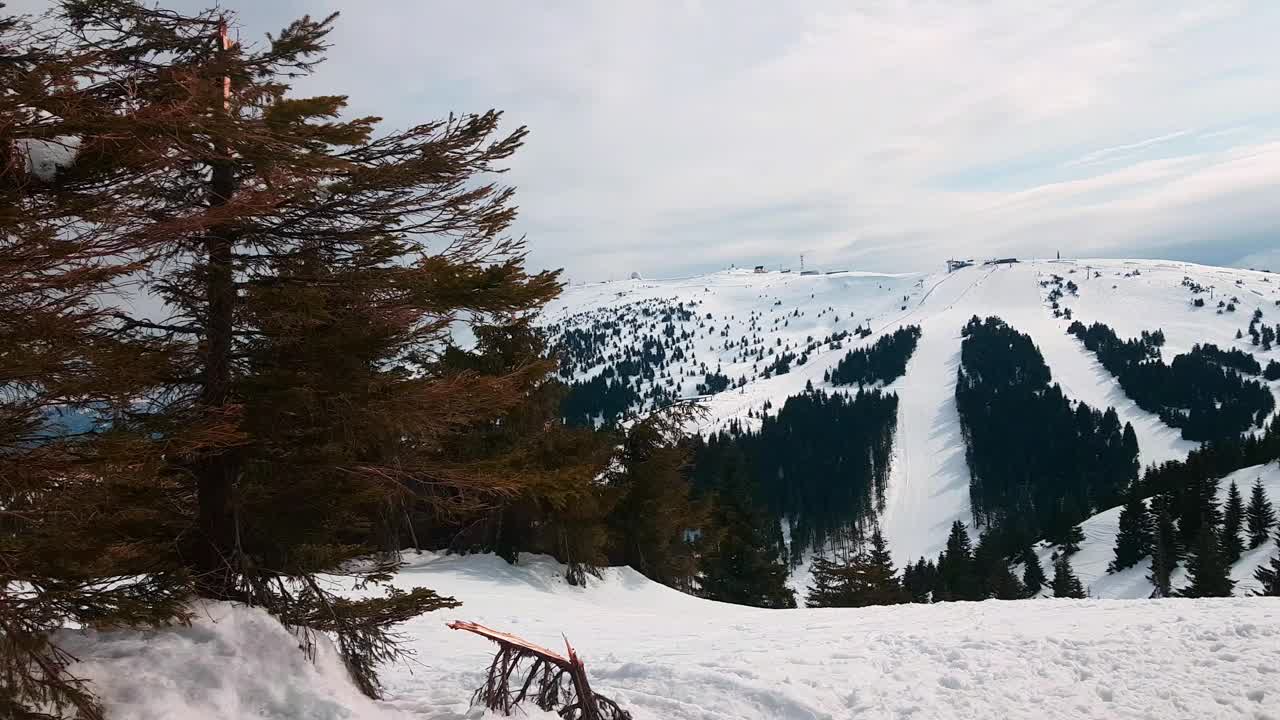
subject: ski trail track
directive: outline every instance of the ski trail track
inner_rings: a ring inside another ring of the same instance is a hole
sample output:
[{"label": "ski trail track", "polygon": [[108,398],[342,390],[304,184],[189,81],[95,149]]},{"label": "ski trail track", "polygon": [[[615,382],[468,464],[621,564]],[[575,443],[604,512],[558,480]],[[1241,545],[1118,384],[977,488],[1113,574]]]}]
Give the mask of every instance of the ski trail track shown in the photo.
[{"label": "ski trail track", "polygon": [[920,340],[903,376],[887,388],[899,396],[898,424],[891,472],[880,524],[899,567],[920,557],[936,555],[945,541],[949,526],[956,520],[968,522],[970,512],[968,471],[954,397],[954,386],[960,355],[960,331],[965,321],[976,311],[969,298],[995,271],[984,268],[968,268],[949,275],[934,285],[921,299],[914,311],[886,325],[885,330],[896,329],[901,323],[918,322],[922,329]]}]

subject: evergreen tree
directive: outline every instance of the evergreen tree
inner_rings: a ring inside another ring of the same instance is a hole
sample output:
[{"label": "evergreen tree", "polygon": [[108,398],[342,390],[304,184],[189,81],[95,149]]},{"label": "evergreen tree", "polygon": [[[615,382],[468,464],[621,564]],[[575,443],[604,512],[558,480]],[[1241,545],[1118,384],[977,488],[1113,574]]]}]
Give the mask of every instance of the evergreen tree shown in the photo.
[{"label": "evergreen tree", "polygon": [[1015,517],[1026,526],[1029,536],[1046,538],[1074,553],[1079,533],[1072,528],[1093,511],[1119,502],[1121,491],[1138,478],[1136,434],[1126,432],[1114,409],[1095,409],[1086,404],[1071,401],[1053,380],[1042,355],[1031,339],[994,316],[984,320],[974,317],[964,326],[961,361],[957,371],[955,392],[970,473],[970,496],[975,522],[979,527],[1000,525]]},{"label": "evergreen tree", "polygon": [[907,602],[908,598],[896,573],[886,541],[878,525],[870,537],[870,549],[867,553],[866,586],[863,597],[865,605],[878,605],[897,604]]},{"label": "evergreen tree", "polygon": [[1237,485],[1234,481],[1229,485],[1227,501],[1224,508],[1222,529],[1220,534],[1221,552],[1225,563],[1229,566],[1239,560],[1244,548],[1244,543],[1241,535],[1245,512],[1244,503]]},{"label": "evergreen tree", "polygon": [[[232,19],[221,10],[185,15],[126,0],[66,0],[62,12],[72,38],[101,62],[84,92],[119,111],[103,118],[103,135],[134,134],[138,151],[128,159],[137,173],[117,178],[110,188],[151,232],[135,276],[167,306],[161,323],[130,307],[116,316],[117,338],[148,358],[131,369],[142,400],[113,419],[113,428],[151,440],[158,479],[178,488],[174,511],[194,521],[154,564],[189,572],[198,595],[262,604],[285,622],[331,634],[362,691],[378,693],[374,664],[398,654],[389,627],[422,612],[457,604],[423,588],[355,601],[335,598],[314,577],[386,546],[387,528],[417,513],[437,518],[480,509],[523,488],[528,440],[497,456],[475,456],[465,436],[479,423],[496,423],[522,404],[553,367],[541,361],[498,375],[459,371],[438,359],[459,317],[479,326],[507,326],[535,312],[560,290],[557,273],[525,273],[523,241],[507,235],[515,216],[512,190],[491,180],[523,142],[524,128],[500,135],[498,112],[462,116],[379,134],[375,118],[346,118],[344,96],[293,97],[288,83],[311,72],[322,59],[335,18],[298,20],[257,48],[232,42],[225,30]],[[355,571],[363,581],[386,579],[393,555]],[[190,428],[202,428],[212,443],[182,443]],[[147,120],[131,129],[120,127],[132,113]]]},{"label": "evergreen tree", "polygon": [[1026,588],[1003,561],[992,566],[985,579],[986,593],[987,597],[1003,600],[1014,600],[1028,597],[1028,592]]},{"label": "evergreen tree", "polygon": [[[613,433],[597,432],[556,422],[566,388],[552,379],[534,387],[520,404],[500,418],[480,421],[449,445],[449,454],[459,462],[480,462],[500,456],[510,472],[520,475],[519,487],[471,512],[457,512],[453,518],[441,518],[427,506],[412,505],[404,509],[411,519],[404,528],[414,545],[441,546],[481,552],[493,552],[515,564],[521,551],[549,554],[565,564],[568,581],[579,585],[596,567],[608,564],[609,535],[606,519],[620,501],[621,491],[616,482],[600,482],[608,467],[626,468],[615,446],[624,445]],[[545,362],[547,350],[541,334],[527,324],[475,328],[476,341],[470,350],[448,347],[442,363],[454,371],[501,377],[521,368]],[[404,547],[399,525],[389,522],[382,524],[387,550]]]},{"label": "evergreen tree", "polygon": [[1168,496],[1158,495],[1151,499],[1152,525],[1151,560],[1150,573],[1147,578],[1154,586],[1153,597],[1168,597],[1172,596],[1171,575],[1181,556],[1179,538],[1171,510],[1171,501]]},{"label": "evergreen tree", "polygon": [[[161,455],[147,437],[110,422],[147,389],[137,378],[154,367],[154,359],[117,338],[112,313],[119,311],[120,290],[140,267],[134,260],[161,235],[181,231],[188,217],[152,218],[115,185],[133,182],[145,171],[131,161],[148,153],[139,117],[93,91],[101,57],[76,45],[59,28],[43,32],[0,7],[0,190],[0,622],[0,718],[103,717],[89,686],[68,670],[73,659],[57,646],[52,632],[62,627],[161,625],[186,619],[189,584],[173,564],[158,561],[186,527],[171,509],[181,503],[182,489],[155,476]],[[223,438],[205,426],[188,426],[173,435],[174,447],[206,448]],[[176,97],[167,109],[175,120],[190,118],[191,106]]]},{"label": "evergreen tree", "polygon": [[1054,598],[1072,598],[1081,599],[1087,597],[1081,582],[1072,569],[1067,555],[1061,555],[1055,562],[1054,568],[1055,572],[1051,585]]},{"label": "evergreen tree", "polygon": [[818,557],[814,559],[812,570],[813,583],[807,591],[806,607],[860,607],[904,603],[909,599],[896,575],[884,538],[877,527],[870,539],[870,548],[860,548],[840,563]]},{"label": "evergreen tree", "polygon": [[975,569],[971,542],[963,523],[957,520],[953,523],[947,541],[946,548],[940,556],[937,564],[938,578],[934,594],[935,601],[977,600],[983,599],[983,587]]},{"label": "evergreen tree", "polygon": [[1080,550],[1080,543],[1086,539],[1082,528],[1078,523],[1069,527],[1066,532],[1061,543],[1061,551],[1066,557],[1074,554]]},{"label": "evergreen tree", "polygon": [[777,526],[753,502],[754,490],[745,476],[744,470],[739,467],[728,473],[715,496],[711,524],[716,537],[707,541],[707,550],[701,564],[701,590],[704,597],[718,601],[769,608],[796,608],[794,593],[786,586],[787,568],[779,553],[779,543],[768,528]]},{"label": "evergreen tree", "polygon": [[1045,584],[1046,578],[1041,564],[1038,557],[1030,545],[1025,545],[1021,555],[1021,560],[1024,565],[1022,582],[1028,595],[1034,597],[1038,595]]},{"label": "evergreen tree", "polygon": [[1259,547],[1267,542],[1271,529],[1276,523],[1276,514],[1263,486],[1260,478],[1256,478],[1251,492],[1251,496],[1246,513],[1250,550]]},{"label": "evergreen tree", "polygon": [[1223,554],[1218,531],[1211,526],[1205,525],[1201,530],[1199,537],[1187,557],[1187,573],[1191,583],[1177,593],[1184,597],[1227,597],[1231,595],[1235,583],[1230,577],[1230,566]]},{"label": "evergreen tree", "polygon": [[1262,596],[1275,597],[1280,597],[1280,530],[1277,530],[1275,538],[1276,550],[1279,552],[1266,563],[1257,567],[1255,571],[1254,576],[1261,585],[1261,589],[1257,594]]},{"label": "evergreen tree", "polygon": [[852,601],[844,578],[837,563],[824,557],[815,555],[811,562],[811,583],[806,592],[805,606],[809,608],[838,607],[852,607]]},{"label": "evergreen tree", "polygon": [[933,562],[927,561],[922,556],[916,564],[907,566],[904,570],[903,583],[904,589],[913,603],[929,603],[933,591],[937,570]]},{"label": "evergreen tree", "polygon": [[1130,491],[1129,496],[1119,515],[1114,558],[1108,566],[1108,572],[1113,573],[1135,566],[1143,558],[1150,554],[1152,541],[1152,523],[1145,502],[1135,487]]},{"label": "evergreen tree", "polygon": [[610,516],[609,523],[614,532],[615,548],[611,563],[628,565],[657,582],[684,590],[691,590],[697,567],[696,547],[689,539],[692,530],[706,526],[709,509],[692,501],[688,481],[683,472],[691,453],[681,443],[683,426],[690,417],[691,405],[676,405],[664,411],[657,412],[634,424],[627,430],[622,452],[610,482],[621,494],[621,499]]}]

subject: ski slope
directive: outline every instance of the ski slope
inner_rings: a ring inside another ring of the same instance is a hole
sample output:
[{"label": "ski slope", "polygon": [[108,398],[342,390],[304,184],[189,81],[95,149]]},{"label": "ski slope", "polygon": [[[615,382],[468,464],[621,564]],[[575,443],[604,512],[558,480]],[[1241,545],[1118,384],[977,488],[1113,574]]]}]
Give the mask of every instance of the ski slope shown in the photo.
[{"label": "ski slope", "polygon": [[[1280,348],[1265,352],[1234,335],[1246,328],[1254,309],[1263,309],[1265,323],[1280,323],[1280,275],[1178,262],[1143,260],[1044,260],[989,266],[979,264],[950,273],[884,274],[849,272],[822,275],[734,270],[678,280],[630,280],[572,287],[547,310],[546,321],[572,326],[646,300],[695,303],[698,319],[715,329],[727,328],[731,339],[758,334],[767,346],[802,346],[806,340],[862,325],[873,330],[867,338],[848,337],[842,350],[820,349],[788,374],[768,378],[751,376],[751,363],[734,363],[734,353],[723,349],[724,336],[702,329],[689,344],[691,359],[672,373],[681,396],[693,396],[698,378],[687,375],[701,363],[721,368],[731,378],[748,377],[748,384],[703,399],[709,414],[699,430],[712,430],[734,420],[752,427],[760,422],[747,414],[770,402],[776,407],[810,383],[824,388],[822,377],[850,348],[869,343],[905,324],[920,324],[923,333],[905,374],[886,388],[900,395],[893,467],[880,522],[898,564],[938,554],[953,520],[969,522],[968,473],[954,400],[954,381],[959,361],[962,325],[972,316],[997,315],[1034,339],[1057,382],[1070,398],[1101,409],[1114,405],[1122,423],[1133,423],[1143,466],[1183,457],[1196,445],[1127,398],[1117,382],[1066,328],[1071,321],[1053,316],[1043,283],[1056,275],[1076,283],[1079,295],[1067,295],[1059,302],[1083,323],[1106,322],[1123,338],[1162,328],[1166,334],[1165,360],[1205,341],[1253,353],[1261,363],[1280,358]],[[1219,300],[1237,300],[1235,312],[1217,312]],[[642,329],[615,339],[618,344],[635,343]],[[803,587],[807,579],[802,565],[792,586]],[[1183,279],[1208,289],[1196,296]],[[604,368],[583,370],[576,379],[588,378]],[[1206,308],[1192,307],[1194,297],[1206,297]],[[1280,382],[1272,382],[1272,390],[1280,400]]]},{"label": "ski slope", "polygon": [[[1138,601],[1025,600],[820,610],[760,610],[699,600],[650,582],[627,568],[612,568],[585,588],[565,585],[561,566],[544,557],[524,556],[516,567],[492,556],[442,556],[427,553],[413,558],[394,580],[402,587],[427,586],[462,599],[463,607],[420,617],[403,626],[417,662],[385,670],[386,700],[375,704],[356,695],[327,645],[314,666],[304,660],[295,639],[259,611],[219,604],[200,606],[193,626],[156,632],[66,633],[60,638],[81,661],[71,669],[93,682],[105,702],[108,718],[244,718],[248,720],[455,720],[492,717],[468,705],[493,655],[491,644],[475,635],[445,629],[448,620],[466,618],[556,649],[568,638],[585,660],[594,688],[621,703],[638,720],[844,720],[850,718],[916,718],[970,720],[974,718],[1272,718],[1280,715],[1280,604],[1269,598]],[[555,718],[530,707],[529,718]]]}]

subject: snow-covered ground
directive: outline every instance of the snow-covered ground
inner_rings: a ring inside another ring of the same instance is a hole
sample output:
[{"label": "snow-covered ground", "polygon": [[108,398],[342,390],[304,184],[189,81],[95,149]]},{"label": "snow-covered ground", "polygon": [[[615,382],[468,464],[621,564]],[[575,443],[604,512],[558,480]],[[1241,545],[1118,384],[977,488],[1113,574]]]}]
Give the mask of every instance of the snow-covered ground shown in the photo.
[{"label": "snow-covered ground", "polygon": [[362,695],[351,682],[332,644],[319,637],[313,663],[301,652],[298,640],[263,610],[224,603],[204,603],[195,608],[192,625],[157,631],[62,631],[56,642],[78,660],[71,672],[87,680],[105,708],[107,720],[385,720],[401,716]]},{"label": "snow-covered ground", "polygon": [[[1118,383],[1066,329],[1070,321],[1053,317],[1042,283],[1057,275],[1078,285],[1078,295],[1067,295],[1059,302],[1085,324],[1098,321],[1111,325],[1121,337],[1137,336],[1144,330],[1164,329],[1166,361],[1204,341],[1253,353],[1261,364],[1280,357],[1280,347],[1265,352],[1234,335],[1246,327],[1255,309],[1263,309],[1265,323],[1280,323],[1280,275],[1178,262],[1145,260],[1041,260],[994,266],[975,265],[952,273],[883,274],[852,272],[821,275],[736,270],[677,280],[629,280],[572,287],[547,310],[547,322],[569,321],[576,315],[654,298],[696,304],[699,319],[711,312],[715,331],[728,326],[731,341],[749,333],[751,315],[762,318],[754,324],[766,347],[775,347],[778,340],[802,347],[806,339],[864,325],[874,332],[865,339],[849,338],[844,349],[819,351],[784,375],[756,380],[706,399],[709,416],[702,429],[720,427],[734,418],[751,426],[747,413],[770,400],[776,408],[810,382],[822,388],[822,376],[853,346],[870,343],[905,324],[920,324],[923,335],[904,376],[887,387],[901,398],[894,461],[881,524],[897,563],[937,555],[953,520],[969,522],[968,475],[954,401],[954,380],[959,359],[962,325],[972,316],[998,315],[1033,338],[1067,396],[1101,409],[1114,405],[1122,422],[1134,424],[1143,465],[1184,457],[1195,445],[1126,398]],[[705,332],[692,340],[692,360],[676,368],[687,371],[704,362],[713,369],[719,362],[729,378],[751,377],[751,361],[736,364],[718,332]],[[697,378],[676,373],[682,394],[693,395]],[[1239,300],[1235,311],[1218,313],[1217,300]],[[1183,280],[1213,289],[1196,296]],[[793,584],[803,586],[806,574],[802,565]],[[635,343],[636,336],[623,334],[615,343]],[[580,379],[601,371],[599,366],[580,372]],[[1205,297],[1207,307],[1193,308],[1195,297]],[[1280,382],[1270,384],[1280,400]]]},{"label": "snow-covered ground", "polygon": [[[1142,601],[1038,600],[819,610],[759,610],[700,600],[649,582],[629,569],[611,569],[585,589],[564,584],[559,566],[546,558],[525,556],[517,567],[491,556],[422,556],[414,558],[396,579],[400,585],[426,585],[463,600],[463,608],[418,618],[405,626],[419,664],[389,668],[384,674],[389,698],[375,705],[357,697],[327,653],[314,669],[306,664],[293,639],[255,611],[212,605],[193,627],[148,637],[138,633],[108,633],[74,638],[70,648],[82,661],[74,669],[95,682],[113,718],[245,718],[254,720],[416,718],[447,720],[482,717],[467,702],[492,657],[492,646],[481,638],[444,627],[452,619],[470,619],[556,649],[567,637],[584,657],[596,690],[616,699],[639,720],[842,720],[848,718],[1280,718],[1280,603],[1268,598]],[[529,707],[528,717],[554,717]]]}]

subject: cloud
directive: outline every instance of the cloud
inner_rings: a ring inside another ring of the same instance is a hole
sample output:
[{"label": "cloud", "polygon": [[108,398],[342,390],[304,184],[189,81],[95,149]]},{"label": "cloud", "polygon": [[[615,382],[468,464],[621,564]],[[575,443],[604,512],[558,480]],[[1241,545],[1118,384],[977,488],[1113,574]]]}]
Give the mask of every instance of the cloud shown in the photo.
[{"label": "cloud", "polygon": [[354,112],[374,112],[397,126],[453,112],[502,108],[511,127],[528,124],[532,135],[505,178],[519,187],[520,231],[528,233],[534,264],[566,267],[572,278],[595,279],[637,270],[647,275],[672,275],[725,265],[790,262],[803,248],[815,262],[901,270],[934,267],[948,254],[1143,255],[1159,252],[1238,259],[1253,251],[1244,240],[1280,230],[1280,204],[1268,190],[1280,179],[1280,55],[1273,52],[1280,3],[1229,0],[1207,3],[1132,0],[1123,3],[874,1],[599,3],[582,0],[530,4],[499,0],[447,3],[278,0],[267,4],[230,0],[241,12],[245,38],[276,29],[294,15],[342,10],[330,61],[299,90],[350,93]]}]

